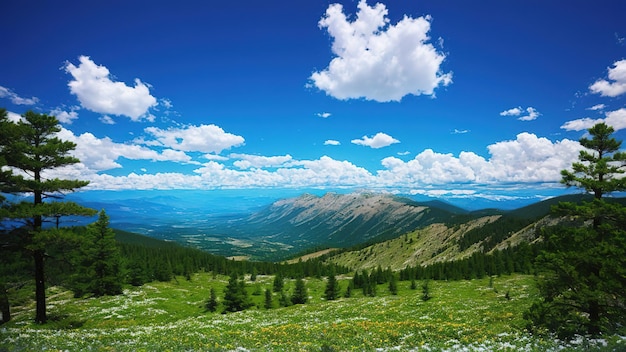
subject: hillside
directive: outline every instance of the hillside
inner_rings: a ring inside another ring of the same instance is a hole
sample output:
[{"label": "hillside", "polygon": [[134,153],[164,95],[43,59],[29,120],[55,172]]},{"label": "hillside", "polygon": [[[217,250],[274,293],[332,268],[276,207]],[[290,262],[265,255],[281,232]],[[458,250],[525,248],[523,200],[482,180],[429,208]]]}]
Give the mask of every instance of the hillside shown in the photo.
[{"label": "hillside", "polygon": [[438,207],[424,205],[407,199],[384,194],[368,194],[356,193],[343,195],[328,193],[322,197],[306,194],[299,197],[280,200],[244,220],[245,228],[256,229],[251,234],[252,239],[270,242],[280,242],[298,249],[314,246],[325,245],[331,247],[348,247],[375,240],[380,241],[397,237],[403,234],[434,223],[445,223],[453,221],[461,210],[450,211],[451,207],[445,208],[443,203]]},{"label": "hillside", "polygon": [[[487,253],[516,246],[522,242],[531,243],[537,240],[537,229],[558,223],[558,219],[549,216],[551,207],[563,201],[572,202],[578,202],[589,198],[582,195],[569,195],[550,199],[508,212],[484,216],[461,223],[453,224],[435,223],[386,241],[364,246],[358,247],[335,254],[328,258],[326,262],[337,264],[357,270],[375,268],[379,266],[395,270],[399,270],[409,266],[427,265],[439,262],[444,262],[467,258],[477,251]],[[624,198],[618,198],[613,201],[624,202]],[[472,212],[477,215],[484,212]]]}]

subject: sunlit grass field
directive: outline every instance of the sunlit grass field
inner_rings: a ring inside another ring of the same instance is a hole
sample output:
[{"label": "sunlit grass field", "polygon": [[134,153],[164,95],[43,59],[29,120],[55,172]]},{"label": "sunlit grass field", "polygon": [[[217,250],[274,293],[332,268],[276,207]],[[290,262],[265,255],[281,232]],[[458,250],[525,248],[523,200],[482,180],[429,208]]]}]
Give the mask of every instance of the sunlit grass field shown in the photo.
[{"label": "sunlit grass field", "polygon": [[[409,282],[400,282],[398,295],[391,295],[386,285],[379,285],[376,297],[363,297],[361,290],[352,290],[352,297],[331,301],[322,300],[325,283],[322,279],[306,279],[310,303],[282,308],[278,308],[278,296],[274,295],[274,309],[263,309],[264,290],[272,287],[273,277],[259,276],[255,282],[247,282],[248,291],[256,306],[246,311],[226,314],[205,312],[204,307],[211,287],[215,287],[221,300],[228,278],[223,276],[214,277],[209,273],[193,274],[191,282],[180,277],[171,282],[146,284],[142,287],[126,289],[123,295],[113,297],[74,299],[71,293],[55,287],[49,289],[49,324],[41,325],[32,324],[34,304],[13,308],[13,321],[0,327],[0,351],[66,350],[71,351],[343,351],[549,351],[626,350],[626,337],[613,336],[592,340],[581,338],[568,343],[545,337],[536,337],[525,332],[522,315],[536,293],[532,276],[515,275],[481,280],[447,282],[431,281],[429,285],[432,299],[423,302],[420,282],[412,291]],[[340,280],[343,295],[349,281],[345,278]],[[287,279],[286,290],[292,291],[295,283]]]}]

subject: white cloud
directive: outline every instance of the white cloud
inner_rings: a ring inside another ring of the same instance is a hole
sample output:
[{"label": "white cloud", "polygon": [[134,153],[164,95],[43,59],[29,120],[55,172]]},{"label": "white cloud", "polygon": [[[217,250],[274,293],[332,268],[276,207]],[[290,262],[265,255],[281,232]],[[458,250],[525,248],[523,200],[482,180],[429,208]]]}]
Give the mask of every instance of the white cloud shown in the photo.
[{"label": "white cloud", "polygon": [[16,123],[24,118],[19,114],[13,112],[7,111],[7,116],[10,122]]},{"label": "white cloud", "polygon": [[221,128],[212,124],[210,125],[188,126],[184,128],[172,128],[165,130],[155,127],[149,127],[144,130],[155,137],[160,145],[183,151],[196,151],[206,153],[219,153],[223,150],[242,145],[245,141],[243,137],[226,132]]},{"label": "white cloud", "polygon": [[608,76],[609,80],[601,79],[592,84],[589,88],[592,93],[600,94],[602,96],[615,97],[620,95],[626,93],[626,59],[617,61],[613,64],[613,67],[608,67]]},{"label": "white cloud", "polygon": [[59,122],[67,124],[72,124],[74,120],[78,119],[78,115],[77,111],[79,107],[74,106],[70,108],[70,111],[66,111],[59,108],[57,108],[51,111],[49,115],[55,116],[59,121]]},{"label": "white cloud", "polygon": [[504,111],[499,114],[502,116],[519,116],[523,111],[521,107],[516,107]]},{"label": "white cloud", "polygon": [[254,155],[244,154],[230,154],[229,157],[235,159],[239,159],[232,164],[241,169],[257,168],[276,167],[280,166],[294,159],[289,154],[282,156],[270,156],[272,157]]},{"label": "white cloud", "polygon": [[588,118],[584,118],[568,121],[560,127],[569,131],[579,131],[588,129],[594,126],[595,124],[603,122],[611,126],[616,130],[626,129],[626,108],[622,108],[617,110],[608,112],[605,114],[605,118],[596,119]]},{"label": "white cloud", "polygon": [[102,115],[99,119],[102,123],[112,125],[117,123],[109,116],[107,115]]},{"label": "white cloud", "polygon": [[206,154],[205,153],[204,158],[208,160],[219,161],[224,161],[229,160],[229,158],[224,156],[216,155],[218,154]]},{"label": "white cloud", "polygon": [[7,87],[0,86],[0,98],[6,98],[10,99],[13,104],[18,105],[36,105],[39,100],[38,98],[34,97],[29,98],[25,98],[21,97],[10,89],[6,88]]},{"label": "white cloud", "polygon": [[589,108],[586,109],[588,110],[595,111],[602,110],[606,107],[605,104],[597,104]]},{"label": "white cloud", "polygon": [[157,104],[157,99],[150,94],[148,86],[139,80],[135,78],[135,86],[131,87],[122,82],[111,81],[109,70],[105,67],[96,65],[88,56],[79,56],[80,65],[76,66],[68,61],[65,67],[66,71],[72,75],[73,79],[68,83],[71,93],[76,96],[83,107],[94,112],[119,116],[127,116],[135,122],[147,117],[149,121],[151,116],[147,114],[149,109]]},{"label": "white cloud", "polygon": [[328,112],[325,112],[321,113],[316,113],[316,116],[323,118],[327,118],[331,116],[332,114]]},{"label": "white cloud", "polygon": [[397,155],[404,156],[409,155],[412,153],[408,151],[403,151],[405,152],[398,152]]},{"label": "white cloud", "polygon": [[386,169],[378,172],[377,177],[382,184],[389,185],[404,185],[411,188],[414,184],[431,185],[438,185],[454,183],[495,183],[518,182],[556,182],[560,180],[560,171],[569,168],[572,162],[576,161],[581,147],[578,142],[565,139],[561,141],[553,142],[545,138],[540,138],[533,134],[527,133],[520,133],[515,140],[499,142],[487,147],[491,155],[488,160],[472,152],[461,152],[457,158],[451,154],[443,154],[437,153],[430,149],[425,150],[407,163],[396,157],[389,157],[382,160],[382,164]]},{"label": "white cloud", "polygon": [[326,140],[324,143],[324,145],[328,145],[337,146],[341,144],[339,141],[335,140]]},{"label": "white cloud", "polygon": [[470,132],[469,130],[465,130],[453,129],[455,130],[451,133],[454,134],[465,134]]},{"label": "white cloud", "polygon": [[355,139],[351,141],[354,144],[370,147],[376,149],[389,146],[390,144],[400,143],[400,141],[384,133],[380,132],[372,137],[364,136],[360,139]]},{"label": "white cloud", "polygon": [[103,138],[98,138],[89,132],[76,136],[72,131],[62,128],[58,135],[63,140],[67,140],[76,143],[76,149],[71,153],[80,160],[83,168],[92,172],[97,172],[123,167],[117,162],[120,157],[132,160],[168,161],[184,163],[192,163],[191,157],[180,151],[169,149],[165,149],[160,153],[151,149],[137,145],[131,144],[116,143],[107,137]]},{"label": "white cloud", "polygon": [[372,7],[368,6],[365,0],[361,0],[358,5],[358,10],[355,21],[350,21],[343,11],[343,6],[339,4],[331,4],[327,9],[325,15],[319,22],[319,27],[326,30],[333,39],[332,50],[336,56],[323,71],[313,73],[310,77],[312,84],[329,95],[340,100],[362,98],[381,102],[400,101],[405,95],[434,95],[434,89],[440,86],[446,86],[452,82],[452,73],[442,73],[441,65],[445,58],[444,54],[439,51],[429,42],[430,16],[420,17],[416,19],[406,16],[395,25],[389,25],[388,12],[384,4],[378,3]]},{"label": "white cloud", "polygon": [[[502,116],[511,116],[518,117],[518,120],[523,121],[530,121],[534,120],[541,115],[535,108],[531,107],[527,107],[526,109],[522,109],[522,107],[515,107],[510,109],[503,111],[499,114]],[[527,115],[521,116],[526,110]]]}]

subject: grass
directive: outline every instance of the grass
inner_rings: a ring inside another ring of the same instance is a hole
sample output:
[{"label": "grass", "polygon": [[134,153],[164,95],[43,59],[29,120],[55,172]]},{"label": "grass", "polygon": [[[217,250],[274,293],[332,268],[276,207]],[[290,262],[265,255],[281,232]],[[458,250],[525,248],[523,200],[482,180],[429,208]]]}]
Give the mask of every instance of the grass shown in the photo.
[{"label": "grass", "polygon": [[[49,290],[49,312],[52,320],[44,325],[35,325],[32,321],[34,313],[32,304],[14,308],[14,320],[0,327],[0,351],[62,350],[77,351],[368,351],[501,351],[626,350],[626,338],[614,335],[601,340],[579,339],[569,343],[533,336],[524,331],[523,313],[536,293],[532,277],[519,275],[496,278],[490,288],[488,279],[451,282],[430,281],[430,292],[433,298],[425,302],[420,299],[422,289],[410,290],[410,282],[399,282],[399,295],[390,295],[385,284],[378,286],[378,297],[363,297],[360,290],[353,290],[353,297],[330,301],[323,301],[324,279],[307,279],[306,283],[310,298],[309,304],[263,310],[263,295],[251,295],[256,307],[242,312],[226,314],[205,312],[203,308],[211,287],[215,287],[220,299],[228,277],[213,277],[208,272],[193,275],[191,282],[180,278],[168,283],[151,283],[138,288],[128,288],[123,295],[113,297],[74,299],[71,293],[57,287]],[[272,287],[272,277],[259,276],[256,283],[247,282],[249,293]],[[287,280],[286,289],[293,290],[294,282]],[[340,282],[344,292],[348,282],[345,277]],[[278,298],[275,294],[274,300],[277,307]]]}]

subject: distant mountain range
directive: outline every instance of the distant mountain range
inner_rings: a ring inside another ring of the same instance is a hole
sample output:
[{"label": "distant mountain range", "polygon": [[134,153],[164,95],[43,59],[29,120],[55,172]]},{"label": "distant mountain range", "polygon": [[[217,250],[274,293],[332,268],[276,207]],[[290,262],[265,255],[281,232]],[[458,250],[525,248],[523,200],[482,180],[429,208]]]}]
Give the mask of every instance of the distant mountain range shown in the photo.
[{"label": "distant mountain range", "polygon": [[[271,194],[264,198],[248,196],[244,194],[207,200],[206,195],[190,191],[183,191],[176,194],[164,194],[154,197],[147,197],[141,192],[123,199],[107,196],[102,197],[80,198],[80,194],[74,199],[84,205],[98,209],[105,209],[111,218],[111,226],[118,229],[147,235],[156,238],[179,242],[224,256],[238,256],[261,260],[282,260],[313,248],[345,248],[383,242],[420,230],[442,226],[448,229],[453,229],[455,242],[446,244],[446,249],[456,244],[460,253],[473,246],[486,245],[491,248],[498,246],[500,241],[509,240],[513,233],[549,214],[550,206],[561,201],[579,201],[583,195],[572,195],[553,198],[513,210],[486,209],[471,211],[437,200],[420,202],[407,198],[387,194],[371,193],[351,193],[347,194],[329,193],[319,195],[307,193],[299,196],[275,200]],[[485,227],[485,233],[497,232],[499,228],[507,228],[508,234],[483,235],[477,232],[476,228]],[[210,208],[207,204],[221,203],[220,211]],[[442,247],[435,250],[441,253],[446,250]],[[430,242],[442,242],[433,238]]]}]

